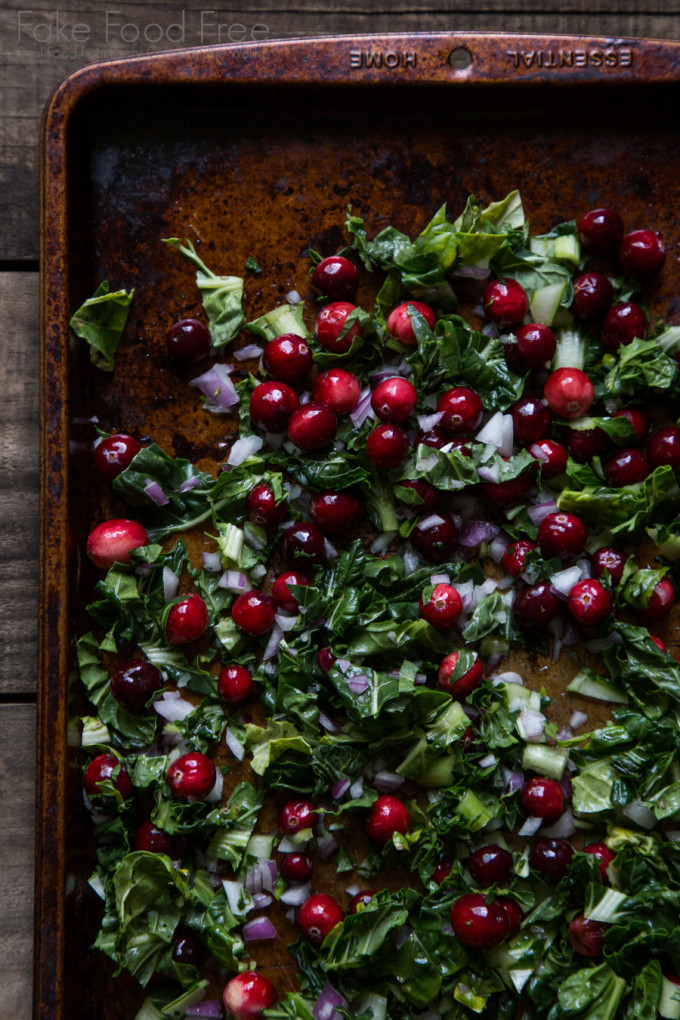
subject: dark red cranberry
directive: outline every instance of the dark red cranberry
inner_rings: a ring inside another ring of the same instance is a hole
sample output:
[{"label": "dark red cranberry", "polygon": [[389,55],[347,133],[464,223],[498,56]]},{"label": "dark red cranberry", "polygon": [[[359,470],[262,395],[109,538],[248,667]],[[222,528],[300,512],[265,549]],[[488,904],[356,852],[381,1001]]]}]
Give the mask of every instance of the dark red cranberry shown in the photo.
[{"label": "dark red cranberry", "polygon": [[613,296],[613,288],[609,279],[600,273],[590,272],[581,275],[574,280],[574,297],[572,307],[572,312],[576,319],[587,320],[599,317],[607,311],[611,304]]},{"label": "dark red cranberry", "polygon": [[470,668],[451,684],[451,677],[457,665],[460,655],[459,651],[453,651],[442,660],[438,672],[438,682],[443,689],[449,691],[455,699],[462,699],[466,697],[482,683],[484,676],[484,669],[482,661],[477,657]]},{"label": "dark red cranberry", "polygon": [[521,539],[511,543],[506,549],[503,556],[503,564],[508,573],[515,577],[519,577],[524,569],[524,564],[527,554],[537,548],[537,543],[527,539]]},{"label": "dark red cranberry", "polygon": [[295,834],[305,829],[316,829],[319,817],[314,804],[310,801],[303,799],[289,801],[285,803],[279,815],[278,822],[278,829],[285,834]]},{"label": "dark red cranberry", "polygon": [[406,379],[397,376],[382,381],[377,385],[371,396],[371,406],[376,415],[381,421],[402,424],[410,418],[415,410],[417,402],[417,394],[414,385]]},{"label": "dark red cranberry", "polygon": [[127,468],[136,454],[141,450],[141,445],[134,437],[120,433],[103,438],[93,450],[93,461],[95,469],[100,476],[107,480],[111,481]]},{"label": "dark red cranberry", "polygon": [[316,291],[334,301],[346,301],[354,299],[360,280],[358,269],[350,260],[340,255],[332,255],[321,260],[315,267],[311,278],[311,282]]},{"label": "dark red cranberry", "polygon": [[217,679],[217,689],[219,697],[230,704],[242,704],[251,697],[253,683],[251,673],[247,668],[239,664],[233,663],[222,668]]},{"label": "dark red cranberry", "polygon": [[255,636],[260,636],[271,630],[275,621],[276,603],[272,596],[261,591],[254,590],[239,595],[232,604],[231,613],[234,623],[247,634]]},{"label": "dark red cranberry", "polygon": [[344,920],[344,912],[339,904],[332,896],[325,894],[314,894],[303,903],[298,913],[297,922],[298,927],[307,940],[314,945],[321,945],[333,928]]},{"label": "dark red cranberry", "polygon": [[292,386],[302,384],[307,380],[313,364],[312,352],[306,341],[301,337],[293,333],[289,333],[277,337],[267,343],[263,351],[262,362],[265,369],[274,379]]},{"label": "dark red cranberry", "polygon": [[615,855],[604,843],[595,843],[587,845],[583,849],[584,853],[594,856],[598,862],[598,866],[602,879],[605,884],[610,884],[608,873],[608,867],[613,862]]},{"label": "dark red cranberry", "polygon": [[606,454],[611,448],[612,444],[604,429],[597,427],[593,429],[569,429],[568,442],[569,454],[579,463],[589,463],[593,457],[600,457]]},{"label": "dark red cranberry", "polygon": [[451,437],[441,426],[436,425],[426,431],[420,430],[417,434],[414,446],[425,445],[437,449],[443,448],[441,447],[452,442]]},{"label": "dark red cranberry", "polygon": [[566,876],[574,854],[574,847],[565,840],[553,839],[540,839],[532,846],[529,856],[529,862],[530,868],[538,872],[550,884],[555,885]]},{"label": "dark red cranberry", "polygon": [[648,442],[647,451],[648,461],[653,469],[661,465],[667,465],[675,469],[680,469],[680,429],[674,425],[653,432]]},{"label": "dark red cranberry", "polygon": [[626,559],[625,555],[617,549],[610,547],[601,547],[593,553],[590,561],[592,570],[596,577],[601,578],[605,576],[605,572],[608,573],[612,585],[618,585],[622,577]]},{"label": "dark red cranberry", "polygon": [[513,349],[520,371],[540,371],[548,367],[554,358],[556,350],[556,338],[549,326],[539,323],[531,323],[520,327],[516,332],[517,344],[505,344],[506,356],[509,349]]},{"label": "dark red cranberry", "polygon": [[274,492],[267,483],[261,483],[252,488],[248,496],[247,507],[249,520],[255,524],[269,528],[277,526],[285,520],[288,513],[288,502],[284,499],[277,503]]},{"label": "dark red cranberry", "polygon": [[453,868],[453,860],[447,857],[442,859],[437,865],[432,875],[432,879],[437,885],[441,885],[444,880],[450,875]]},{"label": "dark red cranberry", "polygon": [[604,319],[601,332],[601,336],[604,347],[609,351],[616,352],[620,346],[629,344],[636,338],[644,339],[647,329],[647,318],[643,309],[637,304],[630,302],[622,302],[611,306]]},{"label": "dark red cranberry", "polygon": [[577,582],[570,590],[567,603],[568,611],[577,622],[587,625],[596,625],[604,621],[611,613],[613,602],[611,592],[604,588],[598,580],[587,578]]},{"label": "dark red cranberry", "polygon": [[451,909],[450,922],[455,936],[463,945],[478,949],[490,949],[500,944],[507,937],[509,929],[509,918],[502,906],[495,902],[489,903],[484,895],[480,893],[465,894],[454,901]]},{"label": "dark red cranberry", "polygon": [[498,507],[510,507],[521,503],[533,485],[533,477],[530,469],[526,469],[514,478],[499,482],[485,482],[480,485],[480,493],[483,499]]},{"label": "dark red cranberry", "polygon": [[651,633],[650,632],[649,637],[658,649],[665,654],[669,654],[667,646],[664,643],[659,637]]},{"label": "dark red cranberry", "polygon": [[288,436],[294,445],[306,452],[313,452],[327,447],[335,438],[337,430],[337,420],[335,414],[325,405],[309,402],[293,411],[288,421]]},{"label": "dark red cranberry", "polygon": [[621,487],[634,484],[644,480],[649,475],[649,466],[644,454],[636,448],[620,449],[606,461],[605,468],[605,474],[608,484],[613,487]]},{"label": "dark red cranberry", "polygon": [[407,436],[399,426],[388,423],[384,423],[376,427],[369,435],[366,442],[366,453],[373,466],[383,470],[388,470],[398,467],[403,461],[409,451],[409,442]]},{"label": "dark red cranberry", "polygon": [[524,915],[519,906],[514,900],[506,896],[498,896],[495,902],[504,909],[508,917],[509,925],[508,938],[512,937],[520,931],[522,924]]},{"label": "dark red cranberry", "polygon": [[544,401],[531,397],[523,397],[510,408],[513,423],[514,437],[517,442],[528,444],[538,439],[548,431],[552,422],[552,416]]},{"label": "dark red cranberry", "polygon": [[442,563],[450,559],[457,546],[458,540],[458,531],[452,519],[448,516],[434,514],[420,519],[411,535],[411,540],[416,550],[427,560],[432,563]]},{"label": "dark red cranberry", "polygon": [[192,801],[203,800],[211,791],[215,785],[216,775],[215,766],[207,756],[199,752],[190,752],[181,756],[172,763],[168,770],[168,781],[172,792],[175,797],[183,801]]},{"label": "dark red cranberry", "polygon": [[313,869],[312,860],[305,854],[298,851],[287,854],[281,866],[281,875],[287,882],[295,884],[302,884],[308,881],[311,877]]},{"label": "dark red cranberry", "polygon": [[511,279],[494,281],[487,286],[484,293],[483,302],[485,312],[490,321],[503,328],[515,325],[520,323],[529,310],[529,301],[526,293],[519,283]]},{"label": "dark red cranberry", "polygon": [[458,592],[452,585],[445,583],[439,583],[434,586],[428,600],[424,602],[424,595],[420,597],[419,608],[420,616],[437,629],[446,630],[454,624],[462,612],[463,607],[462,600]]},{"label": "dark red cranberry", "polygon": [[161,830],[148,817],[137,829],[135,835],[135,850],[144,852],[164,854],[172,860],[177,860],[181,858],[183,849],[181,841]]},{"label": "dark red cranberry", "polygon": [[249,408],[252,421],[259,427],[268,432],[282,432],[286,430],[291,415],[299,406],[299,398],[293,389],[285,383],[276,381],[259,383],[251,393]]},{"label": "dark red cranberry", "polygon": [[634,429],[636,438],[640,443],[646,437],[648,429],[648,423],[645,415],[638,409],[629,408],[618,411],[612,416],[615,418],[624,418],[628,420]]},{"label": "dark red cranberry", "polygon": [[325,546],[323,534],[316,524],[305,522],[298,522],[289,526],[284,534],[281,549],[284,560],[292,568],[312,568],[322,565],[326,559]]},{"label": "dark red cranberry", "polygon": [[557,511],[547,515],[539,525],[537,535],[539,547],[544,558],[558,557],[562,558],[581,555],[584,551],[587,539],[587,530],[580,518],[573,514]]},{"label": "dark red cranberry", "polygon": [[376,894],[374,890],[363,890],[353,895],[349,903],[348,912],[349,914],[353,915],[361,911],[364,907],[370,903],[372,899]]},{"label": "dark red cranberry", "polygon": [[567,461],[567,451],[561,444],[550,439],[542,438],[530,444],[528,451],[540,464],[541,472],[543,479],[551,479],[562,473],[566,467]]},{"label": "dark red cranberry", "polygon": [[610,209],[604,208],[589,211],[580,220],[578,226],[578,233],[581,243],[586,250],[594,254],[603,254],[617,249],[623,236],[624,227],[622,218],[618,213]]},{"label": "dark red cranberry", "polygon": [[625,234],[622,239],[618,252],[618,266],[625,274],[636,278],[645,279],[652,277],[661,270],[665,261],[665,246],[660,234],[649,229],[641,229]]},{"label": "dark red cranberry", "polygon": [[149,701],[163,686],[163,679],[159,669],[150,662],[142,659],[131,659],[119,665],[112,675],[110,683],[111,691],[118,702],[128,711],[137,714],[146,712]]},{"label": "dark red cranberry", "polygon": [[357,377],[351,372],[342,368],[332,368],[318,375],[312,386],[312,394],[314,401],[327,407],[337,415],[347,414],[354,410],[359,401],[361,393],[361,385]]},{"label": "dark red cranberry", "polygon": [[410,814],[405,804],[397,797],[390,795],[380,795],[370,809],[366,824],[366,832],[371,841],[380,846],[385,846],[396,832],[405,835],[409,831],[411,819]]},{"label": "dark red cranberry", "polygon": [[133,794],[133,787],[128,772],[122,767],[118,758],[110,754],[102,753],[91,760],[85,771],[84,778],[84,787],[88,797],[93,798],[104,795],[98,784],[108,780],[112,782],[114,787],[125,801]]},{"label": "dark red cranberry", "polygon": [[533,777],[524,783],[520,790],[518,799],[520,808],[526,816],[541,818],[549,825],[557,821],[564,812],[565,804],[565,797],[560,783],[553,779],[542,777]]},{"label": "dark red cranberry", "polygon": [[575,952],[589,958],[596,958],[602,955],[605,934],[611,925],[587,918],[583,914],[575,918],[569,923],[567,932],[570,945]]},{"label": "dark red cranberry", "polygon": [[205,958],[205,949],[198,935],[185,926],[181,925],[176,930],[173,939],[173,946],[172,959],[177,963],[199,967]]},{"label": "dark red cranberry", "polygon": [[520,627],[526,628],[540,627],[556,618],[559,612],[560,606],[559,598],[552,592],[548,582],[540,582],[521,588],[515,595],[512,608],[514,618]]},{"label": "dark red cranberry", "polygon": [[451,434],[456,435],[467,433],[475,429],[481,422],[484,410],[482,401],[477,393],[467,387],[455,387],[448,390],[439,397],[436,411],[442,414],[440,425]]},{"label": "dark red cranberry", "polygon": [[474,880],[481,886],[486,888],[494,884],[506,885],[510,878],[513,868],[513,856],[508,850],[494,844],[490,844],[475,849],[470,856],[468,863],[468,869]]},{"label": "dark red cranberry", "polygon": [[296,570],[289,570],[278,576],[272,587],[272,594],[277,605],[281,609],[287,612],[294,613],[298,611],[299,607],[299,603],[297,599],[290,590],[289,585],[309,587],[313,582],[313,579],[308,575]]},{"label": "dark red cranberry", "polygon": [[[423,479],[420,478],[411,480],[401,480],[395,488],[395,495],[398,501],[416,509],[422,509],[433,512],[438,510],[442,501],[441,493],[431,485]],[[403,487],[410,490],[417,494],[419,498],[419,502],[411,502],[401,496],[398,490]]]},{"label": "dark red cranberry", "polygon": [[331,651],[330,647],[323,647],[317,653],[317,664],[323,676],[327,677],[333,664],[336,660],[336,656]]},{"label": "dark red cranberry", "polygon": [[671,583],[667,578],[663,578],[655,587],[647,605],[642,615],[645,622],[652,622],[664,619],[669,615],[673,608],[675,601],[674,589]]},{"label": "dark red cranberry", "polygon": [[166,347],[169,357],[179,362],[186,363],[193,363],[201,360],[208,355],[211,344],[211,338],[209,330],[201,321],[194,319],[186,319],[178,322],[169,328],[166,334]]},{"label": "dark red cranberry", "polygon": [[571,420],[584,416],[590,408],[594,399],[594,386],[586,374],[577,368],[560,368],[551,373],[544,387],[544,396],[551,411],[558,416]]},{"label": "dark red cranberry", "polygon": [[436,316],[434,312],[428,305],[418,301],[411,300],[401,304],[392,310],[387,320],[387,329],[391,336],[404,346],[415,347],[417,343],[409,311],[409,306],[422,315],[430,329],[434,328],[436,321]]},{"label": "dark red cranberry", "polygon": [[178,645],[188,644],[200,638],[207,630],[209,621],[207,606],[201,596],[196,593],[192,592],[171,607],[166,618],[166,637],[170,643]]},{"label": "dark red cranberry", "polygon": [[350,314],[356,310],[356,306],[346,301],[336,301],[325,306],[317,317],[315,325],[315,334],[320,345],[326,350],[336,354],[345,353],[350,349],[353,339],[361,334],[361,326],[356,320],[348,328],[347,321]]},{"label": "dark red cranberry", "polygon": [[231,1020],[258,1020],[263,1010],[271,1006],[276,1002],[277,994],[275,986],[266,978],[255,971],[245,971],[236,975],[228,981],[223,993],[223,999],[226,1011]]},{"label": "dark red cranberry", "polygon": [[326,534],[334,535],[343,533],[355,526],[363,518],[364,508],[362,501],[350,493],[346,492],[327,492],[312,497],[310,509],[311,515],[316,525]]}]

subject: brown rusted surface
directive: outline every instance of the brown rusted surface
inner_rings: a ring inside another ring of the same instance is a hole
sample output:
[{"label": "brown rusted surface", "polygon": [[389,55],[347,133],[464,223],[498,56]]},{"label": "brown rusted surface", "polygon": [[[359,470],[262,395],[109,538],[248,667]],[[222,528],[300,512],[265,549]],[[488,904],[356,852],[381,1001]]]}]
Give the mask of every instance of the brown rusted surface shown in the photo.
[{"label": "brown rusted surface", "polygon": [[[664,111],[678,107],[680,45],[664,42],[499,36],[427,35],[305,40],[170,53],[83,68],[58,89],[45,116],[43,142],[42,564],[36,915],[36,1017],[46,1020],[132,1017],[142,997],[132,981],[117,979],[115,994],[105,958],[87,949],[96,931],[99,905],[85,884],[90,861],[80,788],[80,754],[67,743],[67,722],[79,712],[79,698],[69,683],[73,636],[83,627],[96,573],[84,556],[84,539],[93,524],[124,509],[89,471],[94,414],[104,429],[123,428],[216,471],[235,418],[205,414],[187,381],[199,371],[174,367],[164,356],[164,334],[170,322],[199,312],[193,268],[161,242],[166,236],[188,237],[215,272],[240,274],[249,255],[263,266],[260,278],[246,274],[245,313],[250,317],[272,308],[294,287],[307,295],[308,246],[329,254],[346,242],[342,229],[348,202],[373,234],[389,222],[412,234],[445,202],[457,213],[471,191],[484,203],[519,187],[536,233],[600,204],[618,207],[631,227],[653,224],[669,241],[669,261],[651,310],[679,322],[677,258],[680,162],[680,135]],[[91,369],[83,345],[68,339],[67,318],[104,277],[114,286],[134,287],[137,295],[112,376]],[[576,665],[565,655],[559,665],[520,655],[516,659],[532,684],[559,693]],[[469,68],[457,71],[449,63],[450,52],[463,48],[473,56]],[[660,633],[678,654],[677,625]],[[358,302],[369,302],[373,284],[367,280]],[[267,960],[273,970],[285,964],[280,955]]]}]

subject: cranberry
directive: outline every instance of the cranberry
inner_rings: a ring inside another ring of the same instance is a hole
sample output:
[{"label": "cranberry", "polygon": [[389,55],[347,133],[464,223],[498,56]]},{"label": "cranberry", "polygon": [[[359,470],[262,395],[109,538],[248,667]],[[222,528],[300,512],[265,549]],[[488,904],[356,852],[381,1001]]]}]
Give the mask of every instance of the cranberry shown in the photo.
[{"label": "cranberry", "polygon": [[366,831],[369,838],[377,845],[385,846],[396,832],[405,836],[410,827],[410,813],[404,803],[397,797],[390,795],[380,795],[370,809],[366,825]]},{"label": "cranberry", "polygon": [[327,677],[333,664],[336,660],[336,656],[331,651],[330,647],[323,647],[317,653],[317,664],[323,676]]},{"label": "cranberry", "polygon": [[270,486],[266,483],[261,483],[252,488],[248,496],[247,507],[249,520],[258,525],[268,528],[277,526],[285,520],[288,512],[288,505],[285,499],[277,503],[275,494]]},{"label": "cranberry", "polygon": [[251,673],[247,668],[235,663],[225,666],[220,672],[217,679],[217,691],[220,698],[230,704],[242,704],[251,697],[253,683]]},{"label": "cranberry", "polygon": [[509,925],[508,938],[512,937],[520,931],[524,916],[518,904],[512,899],[506,896],[498,896],[495,902],[504,909],[508,917]]},{"label": "cranberry", "polygon": [[276,1001],[277,996],[275,987],[268,979],[253,971],[246,971],[238,974],[229,981],[225,987],[223,994],[223,1001],[229,1017],[233,1020],[257,1020],[263,1010],[273,1005]]},{"label": "cranberry", "polygon": [[491,283],[485,289],[483,300],[484,309],[489,320],[502,327],[508,327],[520,323],[529,310],[529,303],[527,295],[521,285],[512,279],[503,281],[499,280]]},{"label": "cranberry", "polygon": [[277,605],[281,609],[287,612],[293,613],[298,611],[299,607],[299,603],[297,599],[290,590],[289,584],[307,587],[313,583],[313,579],[308,575],[295,570],[288,570],[279,576],[274,583],[272,587],[272,594]]},{"label": "cranberry", "polygon": [[578,556],[583,553],[587,539],[587,530],[583,522],[575,515],[558,511],[547,515],[539,525],[537,535],[539,547],[544,558]]},{"label": "cranberry", "polygon": [[434,563],[441,563],[450,559],[457,546],[458,540],[458,531],[452,519],[448,516],[434,514],[419,520],[411,535],[411,540],[416,550],[428,561]]},{"label": "cranberry", "polygon": [[199,752],[188,752],[175,760],[168,769],[168,781],[173,795],[183,801],[192,801],[203,800],[211,791],[215,785],[216,771],[214,764],[207,756]]},{"label": "cranberry", "polygon": [[602,208],[589,211],[580,220],[578,226],[578,233],[581,243],[586,250],[594,254],[602,254],[615,250],[621,242],[624,228],[621,216],[616,212],[607,208]]},{"label": "cranberry", "polygon": [[607,311],[611,304],[613,296],[613,288],[609,279],[600,273],[588,272],[580,276],[574,280],[574,297],[572,307],[572,312],[576,319],[587,320],[601,316]]},{"label": "cranberry", "polygon": [[426,304],[418,301],[410,300],[395,307],[387,318],[387,329],[391,336],[404,346],[415,347],[417,343],[409,311],[409,307],[418,312],[425,320],[430,329],[434,328],[436,321],[436,316],[433,310]]},{"label": "cranberry", "polygon": [[611,352],[616,352],[620,346],[629,344],[636,338],[644,339],[647,329],[647,318],[643,309],[637,304],[630,302],[624,302],[613,305],[606,314],[602,325],[601,336],[604,347]]},{"label": "cranberry", "polygon": [[291,415],[299,406],[299,400],[295,391],[285,383],[276,381],[259,383],[253,391],[250,398],[249,408],[252,421],[259,427],[268,432],[281,432],[285,431]]},{"label": "cranberry", "polygon": [[370,903],[372,899],[376,894],[374,890],[362,890],[351,897],[348,909],[348,913],[354,915],[361,911],[366,905]]},{"label": "cranberry", "polygon": [[[423,478],[408,480],[401,480],[395,488],[395,495],[398,501],[415,508],[422,508],[429,511],[434,512],[440,507],[442,501],[440,492]],[[399,492],[399,488],[406,488],[417,494],[419,501],[412,502],[404,498]]]},{"label": "cranberry", "polygon": [[617,585],[620,581],[622,577],[626,559],[625,555],[617,549],[610,547],[601,547],[592,554],[591,561],[591,567],[594,574],[599,578],[603,577],[606,571],[608,574],[612,585]]},{"label": "cranberry", "polygon": [[506,885],[509,880],[513,869],[513,856],[508,850],[494,844],[478,847],[469,857],[468,868],[474,880],[482,887],[488,887],[494,884]]},{"label": "cranberry", "polygon": [[403,461],[409,451],[409,441],[403,430],[397,425],[385,423],[376,427],[369,435],[366,442],[366,454],[373,465],[382,470],[388,470],[398,467]]},{"label": "cranberry", "polygon": [[296,884],[302,884],[308,881],[312,875],[313,867],[311,859],[305,854],[298,851],[287,854],[281,866],[281,876],[288,882]]},{"label": "cranberry", "polygon": [[318,816],[314,804],[307,800],[301,799],[286,802],[279,815],[278,822],[278,829],[285,834],[294,834],[304,829],[315,829],[318,822]]},{"label": "cranberry", "polygon": [[525,539],[520,539],[507,546],[503,556],[503,564],[508,573],[515,577],[519,577],[524,569],[524,564],[527,554],[537,548],[537,544],[531,540]]},{"label": "cranberry", "polygon": [[141,450],[141,444],[133,437],[123,433],[119,433],[107,437],[101,440],[93,450],[93,464],[98,474],[105,479],[111,481],[127,468],[136,454]]},{"label": "cranberry", "polygon": [[621,487],[637,483],[645,479],[649,473],[649,466],[643,453],[634,447],[620,450],[607,460],[605,467],[605,473],[608,484],[613,487]]},{"label": "cranberry", "polygon": [[110,683],[111,691],[118,702],[128,711],[137,714],[146,712],[148,701],[163,687],[163,679],[158,668],[148,661],[141,659],[131,659],[119,665],[112,675]]},{"label": "cranberry", "polygon": [[599,957],[603,951],[605,935],[610,926],[606,923],[587,918],[580,914],[569,923],[567,932],[570,945],[576,953],[591,958]]},{"label": "cranberry", "polygon": [[465,698],[482,683],[484,675],[484,668],[481,660],[477,657],[470,668],[451,684],[451,677],[459,660],[460,654],[457,650],[448,654],[440,664],[438,672],[438,681],[440,686],[451,693],[454,698],[459,699]]},{"label": "cranberry", "polygon": [[517,365],[520,371],[540,371],[548,367],[555,355],[556,349],[556,338],[549,326],[539,323],[530,323],[519,328],[516,333],[517,344],[505,344],[506,356],[510,349],[513,350]]},{"label": "cranberry", "polygon": [[680,429],[674,425],[656,431],[650,437],[647,448],[647,454],[650,465],[654,468],[661,465],[667,465],[675,469],[680,469]]},{"label": "cranberry", "polygon": [[415,388],[408,380],[398,376],[381,381],[373,392],[371,398],[371,406],[376,415],[381,421],[401,424],[411,417],[416,407],[417,395]]},{"label": "cranberry", "polygon": [[205,949],[198,935],[183,925],[179,925],[175,932],[173,939],[173,947],[172,958],[176,963],[200,966],[205,957]]},{"label": "cranberry", "polygon": [[311,279],[312,286],[321,294],[335,301],[351,300],[355,296],[360,280],[358,269],[350,260],[340,255],[332,255],[321,260],[314,269]]},{"label": "cranberry", "polygon": [[565,796],[560,784],[556,780],[542,777],[533,777],[524,783],[519,792],[519,805],[524,814],[531,817],[537,817],[550,824],[556,822],[564,812],[565,802]]},{"label": "cranberry", "polygon": [[665,245],[659,233],[646,229],[640,229],[624,235],[618,250],[618,264],[623,273],[633,277],[644,279],[654,276],[663,267],[665,260]]},{"label": "cranberry", "polygon": [[345,492],[327,492],[312,497],[310,509],[311,515],[315,523],[324,533],[332,535],[341,534],[356,525],[363,516],[364,509],[362,501],[352,494]]},{"label": "cranberry", "polygon": [[570,455],[579,463],[588,463],[593,457],[605,455],[611,448],[611,441],[604,430],[598,427],[593,429],[577,429],[569,430],[568,446]]},{"label": "cranberry", "polygon": [[661,620],[668,616],[672,610],[675,602],[674,590],[671,583],[667,578],[663,578],[655,587],[647,605],[642,615],[645,622],[651,622]]},{"label": "cranberry", "polygon": [[[414,446],[423,445],[438,449],[451,442],[451,437],[440,425],[436,425],[427,431],[420,430],[417,434]],[[469,449],[467,452],[469,456]]]},{"label": "cranberry", "polygon": [[552,412],[569,420],[581,417],[587,413],[594,401],[594,386],[586,374],[577,368],[559,368],[550,375],[544,387],[544,396]]},{"label": "cranberry", "polygon": [[333,368],[318,375],[312,386],[312,394],[314,401],[327,407],[337,415],[346,414],[354,410],[359,401],[361,393],[361,385],[357,377],[351,372],[342,368]]},{"label": "cranberry", "polygon": [[[122,767],[118,758],[110,754],[103,753],[98,755],[89,762],[84,775],[84,787],[88,797],[93,798],[104,795],[99,786],[100,782],[110,781],[125,801],[133,794],[133,787],[128,772]],[[114,779],[114,772],[118,773]]]},{"label": "cranberry", "polygon": [[534,442],[528,447],[528,451],[540,464],[542,477],[550,480],[563,472],[567,463],[567,451],[561,444],[550,439],[543,438]]},{"label": "cranberry", "polygon": [[635,431],[636,439],[640,442],[644,439],[647,434],[648,428],[648,423],[644,414],[639,409],[622,409],[613,415],[614,418],[624,418],[628,420]]},{"label": "cranberry", "polygon": [[295,446],[306,452],[313,452],[328,446],[334,440],[337,430],[337,420],[335,415],[326,405],[310,402],[293,411],[288,422],[288,436]]},{"label": "cranberry", "polygon": [[510,507],[521,503],[533,485],[533,478],[530,470],[526,469],[514,478],[501,482],[486,482],[481,484],[480,493],[484,499],[499,507]]},{"label": "cranberry", "polygon": [[144,852],[164,854],[172,860],[179,860],[182,855],[182,845],[180,841],[157,827],[150,818],[142,822],[135,834],[135,850]]},{"label": "cranberry", "polygon": [[455,435],[472,431],[480,424],[483,414],[483,403],[478,394],[472,390],[464,387],[455,387],[448,390],[439,397],[436,410],[443,415],[440,421],[441,426],[450,433]]},{"label": "cranberry", "polygon": [[166,334],[166,349],[170,358],[183,363],[194,363],[203,359],[209,354],[211,343],[211,336],[209,330],[201,321],[194,319],[184,319],[171,326]]},{"label": "cranberry", "polygon": [[437,885],[441,885],[447,877],[451,874],[453,867],[453,860],[450,858],[443,858],[437,865],[432,875],[432,879]]},{"label": "cranberry", "polygon": [[567,874],[574,854],[574,847],[565,840],[555,839],[539,839],[531,849],[529,856],[529,864],[531,869],[538,871],[548,883],[555,885]]},{"label": "cranberry", "polygon": [[114,563],[129,564],[131,550],[148,545],[149,538],[146,530],[137,522],[127,519],[112,519],[103,522],[96,526],[90,533],[87,540],[87,554],[94,564],[101,569],[106,570],[110,569]]},{"label": "cranberry", "polygon": [[666,646],[662,640],[657,636],[651,633],[650,632],[649,637],[659,650],[665,654],[668,654],[668,650]]},{"label": "cranberry", "polygon": [[515,595],[512,608],[514,618],[518,625],[524,628],[530,628],[544,625],[555,619],[559,612],[560,606],[559,598],[551,590],[548,582],[540,582],[521,588]]},{"label": "cranberry", "polygon": [[514,430],[514,437],[518,442],[527,444],[537,440],[549,430],[552,421],[552,417],[548,408],[543,401],[532,397],[523,397],[510,408]]},{"label": "cranberry", "polygon": [[307,379],[313,364],[312,350],[304,339],[293,333],[289,333],[277,337],[267,343],[263,351],[262,362],[265,369],[274,379],[292,386],[304,383]]},{"label": "cranberry", "polygon": [[606,884],[609,884],[608,867],[613,862],[615,855],[604,843],[595,843],[587,845],[583,848],[583,852],[596,858],[601,877]]},{"label": "cranberry", "polygon": [[231,613],[234,623],[247,634],[255,636],[260,636],[270,631],[274,624],[276,611],[276,603],[272,596],[260,591],[254,590],[239,595],[235,600],[232,606]]},{"label": "cranberry", "polygon": [[588,625],[595,625],[604,621],[611,613],[613,602],[611,593],[603,587],[599,581],[594,579],[584,579],[574,584],[569,593],[567,604],[568,610],[571,615],[577,622]]},{"label": "cranberry", "polygon": [[165,628],[167,641],[172,644],[181,645],[194,641],[201,637],[207,629],[209,621],[207,607],[201,596],[193,592],[172,606],[167,615]]},{"label": "cranberry", "polygon": [[455,937],[464,945],[478,949],[490,949],[500,944],[507,937],[509,929],[509,918],[502,906],[497,903],[488,903],[485,896],[480,893],[468,893],[455,900],[451,908],[450,921]]},{"label": "cranberry", "polygon": [[332,896],[325,894],[314,894],[303,903],[298,913],[297,924],[303,935],[314,945],[320,946],[335,926],[344,920],[344,912],[339,904]]},{"label": "cranberry", "polygon": [[454,624],[462,612],[463,607],[462,600],[458,592],[452,585],[445,583],[440,583],[435,585],[426,603],[423,594],[420,598],[419,605],[420,616],[437,629],[446,630]]},{"label": "cranberry", "polygon": [[350,348],[353,340],[356,336],[361,336],[361,328],[359,323],[355,321],[348,329],[346,325],[349,315],[356,310],[356,306],[346,301],[338,301],[326,305],[321,311],[317,317],[315,325],[315,332],[318,342],[324,349],[336,354],[346,353]]},{"label": "cranberry", "polygon": [[289,526],[284,534],[281,549],[284,560],[291,567],[316,567],[322,565],[326,559],[325,546],[323,534],[319,528],[314,523],[300,522]]}]

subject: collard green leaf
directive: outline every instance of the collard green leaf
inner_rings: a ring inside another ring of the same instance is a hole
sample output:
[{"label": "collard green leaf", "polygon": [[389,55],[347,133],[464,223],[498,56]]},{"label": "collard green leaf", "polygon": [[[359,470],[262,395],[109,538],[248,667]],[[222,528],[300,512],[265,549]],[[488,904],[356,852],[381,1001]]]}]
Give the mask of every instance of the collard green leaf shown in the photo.
[{"label": "collard green leaf", "polygon": [[93,296],[85,301],[70,319],[69,325],[74,334],[89,343],[90,357],[93,364],[102,370],[111,372],[114,368],[114,360],[128,317],[134,291],[119,290],[111,293],[108,281],[103,281],[97,288]]}]

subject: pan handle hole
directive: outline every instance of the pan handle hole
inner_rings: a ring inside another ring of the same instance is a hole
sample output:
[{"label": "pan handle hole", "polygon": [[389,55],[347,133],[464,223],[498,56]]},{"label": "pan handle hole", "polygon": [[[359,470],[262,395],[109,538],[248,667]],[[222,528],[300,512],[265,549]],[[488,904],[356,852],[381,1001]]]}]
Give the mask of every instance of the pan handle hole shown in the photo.
[{"label": "pan handle hole", "polygon": [[468,49],[464,47],[456,47],[450,54],[448,60],[449,65],[456,71],[462,71],[467,69],[471,65],[473,60],[472,55]]}]

